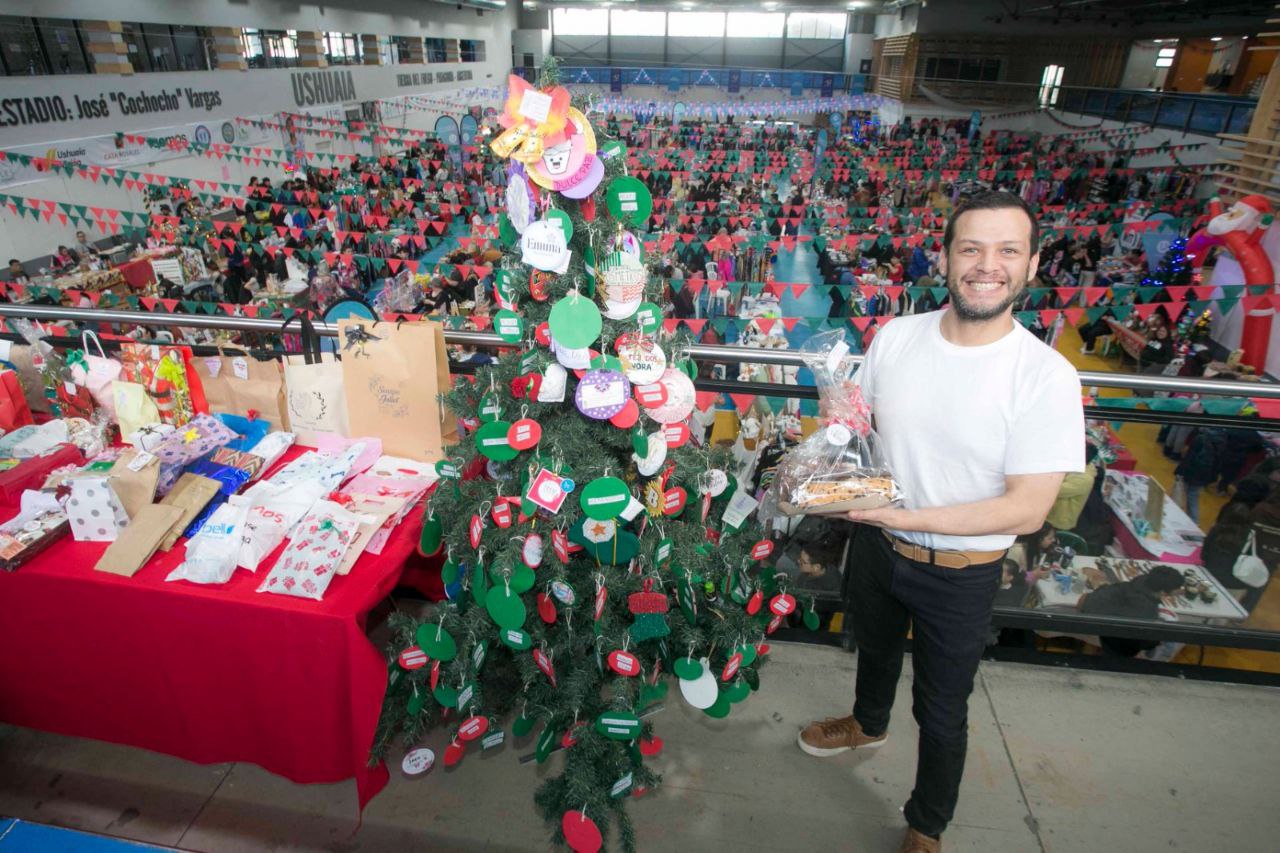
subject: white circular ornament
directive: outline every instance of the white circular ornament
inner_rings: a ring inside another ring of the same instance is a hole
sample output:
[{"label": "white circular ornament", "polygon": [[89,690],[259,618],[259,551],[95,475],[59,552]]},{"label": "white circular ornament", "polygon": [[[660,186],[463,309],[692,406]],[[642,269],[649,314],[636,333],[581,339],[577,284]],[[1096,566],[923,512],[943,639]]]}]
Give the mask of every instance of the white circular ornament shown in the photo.
[{"label": "white circular ornament", "polygon": [[708,470],[705,484],[701,491],[714,497],[720,496],[728,486],[728,476],[723,470],[717,469]]},{"label": "white circular ornament", "polygon": [[[529,534],[522,545],[521,554],[522,561],[530,568],[537,568],[541,563],[544,549],[542,537],[538,534]],[[559,491],[552,483],[552,491]]]},{"label": "white circular ornament", "polygon": [[567,606],[572,606],[576,600],[576,595],[573,589],[567,583],[558,580],[551,582],[550,587],[552,595],[563,604]]},{"label": "white circular ornament", "polygon": [[643,297],[626,302],[620,302],[609,300],[606,301],[605,308],[603,313],[610,319],[617,320],[627,320],[634,316],[643,303]]},{"label": "white circular ornament", "polygon": [[646,415],[661,425],[685,420],[693,410],[695,399],[695,390],[692,380],[680,370],[668,366],[659,381],[667,388],[667,400],[662,405],[643,409]]},{"label": "white circular ornament", "polygon": [[603,259],[599,266],[599,276],[604,288],[606,301],[623,304],[642,300],[647,279],[647,271],[641,262],[633,255],[626,252],[612,252]]},{"label": "white circular ornament", "polygon": [[702,674],[696,679],[689,680],[683,679],[679,680],[680,689],[683,697],[688,704],[697,709],[706,709],[715,703],[719,696],[719,689],[715,676],[710,672],[709,659],[703,658],[700,662],[703,669]]},{"label": "white circular ornament", "polygon": [[632,454],[637,466],[638,472],[643,476],[647,477],[655,475],[666,460],[668,448],[664,434],[661,431],[648,435],[648,449],[646,455],[642,458],[637,454]]},{"label": "white circular ornament", "polygon": [[567,269],[570,255],[564,231],[555,223],[545,220],[540,220],[530,223],[522,233],[520,245],[522,250],[521,262],[543,271],[562,273]]},{"label": "white circular ornament", "polygon": [[535,206],[523,168],[519,168],[510,175],[505,197],[508,218],[517,232],[523,234],[534,220],[535,212]]},{"label": "white circular ornament", "polygon": [[592,543],[599,544],[610,541],[616,536],[617,528],[616,522],[612,520],[588,520],[583,526],[583,536]]},{"label": "white circular ornament", "polygon": [[665,353],[653,338],[627,333],[619,337],[615,344],[617,353],[623,364],[623,373],[632,384],[647,385],[658,381],[666,370],[667,361]]},{"label": "white circular ornament", "polygon": [[430,748],[421,747],[410,750],[406,753],[402,761],[402,770],[406,775],[413,776],[421,775],[431,770],[435,762],[435,754]]}]

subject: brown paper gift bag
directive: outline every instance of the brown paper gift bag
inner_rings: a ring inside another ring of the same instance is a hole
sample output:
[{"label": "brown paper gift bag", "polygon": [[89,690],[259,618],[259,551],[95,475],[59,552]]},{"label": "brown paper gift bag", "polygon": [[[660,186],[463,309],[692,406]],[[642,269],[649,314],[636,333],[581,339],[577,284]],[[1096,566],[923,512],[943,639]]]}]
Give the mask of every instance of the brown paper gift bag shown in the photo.
[{"label": "brown paper gift bag", "polygon": [[444,446],[457,442],[455,418],[444,410],[437,396],[449,388],[448,364],[441,325],[430,321],[373,324],[360,318],[339,320],[339,337],[350,437],[373,436],[382,439],[384,453],[432,463],[444,457]]},{"label": "brown paper gift bag", "polygon": [[160,504],[148,504],[135,515],[131,515],[131,523],[122,530],[116,539],[106,550],[96,565],[95,570],[131,577],[150,559],[167,533],[184,511],[179,507]]},{"label": "brown paper gift bag", "polygon": [[162,500],[162,505],[178,507],[182,511],[180,516],[174,521],[161,541],[160,550],[167,551],[173,548],[183,531],[218,492],[220,485],[217,481],[191,473],[183,473],[180,477],[174,487]]},{"label": "brown paper gift bag", "polygon": [[160,471],[159,459],[147,453],[150,458],[142,465],[134,464],[139,452],[133,449],[128,449],[123,451],[109,472],[110,485],[122,504],[131,522],[144,507],[154,502]]},{"label": "brown paper gift bag", "polygon": [[250,355],[228,355],[223,353],[218,356],[193,357],[195,369],[204,387],[206,399],[212,413],[224,413],[245,416],[251,409],[271,425],[272,430],[290,431],[282,363],[275,359],[260,360]]}]

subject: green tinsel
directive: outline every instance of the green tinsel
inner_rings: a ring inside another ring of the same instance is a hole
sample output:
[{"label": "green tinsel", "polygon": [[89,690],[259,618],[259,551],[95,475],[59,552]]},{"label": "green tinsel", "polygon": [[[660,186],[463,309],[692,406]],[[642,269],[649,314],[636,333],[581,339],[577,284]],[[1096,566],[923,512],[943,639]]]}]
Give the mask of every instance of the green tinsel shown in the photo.
[{"label": "green tinsel", "polygon": [[[755,617],[720,591],[730,572],[745,572],[745,583],[771,594],[787,580],[749,560],[749,549],[762,535],[753,518],[736,531],[720,529],[727,493],[713,503],[707,523],[722,534],[719,544],[711,544],[700,520],[699,476],[708,470],[732,467],[730,452],[686,446],[670,451],[667,463],[676,466],[668,486],[683,485],[690,497],[680,517],[651,519],[641,538],[636,574],[624,566],[601,566],[581,551],[563,566],[551,551],[551,530],[568,527],[582,517],[577,497],[584,486],[607,473],[627,480],[633,494],[642,499],[646,480],[635,472],[631,432],[582,416],[574,409],[572,380],[562,404],[513,399],[510,383],[518,376],[543,369],[555,359],[531,338],[556,301],[587,282],[582,259],[589,245],[601,258],[620,237],[621,227],[609,214],[603,195],[611,179],[625,172],[621,157],[606,161],[606,176],[596,194],[596,219],[587,222],[579,203],[553,194],[551,204],[569,214],[573,225],[570,269],[551,283],[549,300],[537,302],[528,295],[530,268],[520,263],[518,247],[506,247],[498,268],[512,272],[528,336],[523,352],[507,352],[494,367],[479,370],[474,383],[459,377],[442,401],[455,415],[476,416],[482,395],[493,392],[502,403],[501,419],[535,418],[544,429],[539,446],[498,467],[507,479],[442,480],[432,499],[432,510],[443,526],[443,540],[466,585],[477,554],[467,541],[470,517],[480,512],[486,523],[480,544],[486,569],[519,566],[523,538],[536,532],[544,537],[544,556],[533,588],[521,596],[529,615],[522,629],[553,658],[556,686],[536,667],[530,651],[515,651],[499,641],[500,630],[465,588],[456,599],[436,606],[425,623],[442,625],[457,641],[458,656],[441,666],[440,684],[474,688],[468,710],[489,717],[494,728],[516,712],[555,730],[555,740],[578,721],[587,723],[565,754],[563,773],[541,784],[534,803],[554,830],[553,841],[563,843],[559,818],[570,809],[585,809],[609,837],[609,815],[617,820],[618,847],[634,850],[634,833],[624,808],[627,797],[612,798],[611,788],[624,774],[633,773],[633,787],[653,788],[661,779],[646,766],[634,746],[606,738],[589,725],[605,710],[643,711],[656,694],[645,689],[657,668],[665,678],[676,658],[709,657],[713,672],[719,673],[738,645],[760,643],[771,615],[766,606]],[[398,614],[390,622],[395,636],[387,651],[392,673],[373,749],[374,760],[383,756],[397,737],[411,745],[442,721],[440,705],[430,693],[429,667],[404,673],[394,660],[413,640],[420,621]],[[522,483],[536,470],[535,457],[577,483],[558,515],[501,529],[483,512],[500,496],[522,494]],[[667,632],[634,632],[626,597],[642,590],[646,578],[672,601],[669,612],[651,617],[665,621]],[[539,618],[536,599],[554,580],[568,583],[577,595],[572,606],[556,602],[557,620],[548,625]],[[644,666],[643,677],[618,677],[603,662],[611,651],[627,648]],[[692,626],[676,603],[676,584],[683,580],[693,589],[698,614]],[[465,439],[447,453],[462,471],[477,459],[475,442]],[[673,543],[671,559],[663,568],[653,565],[654,547],[665,537]],[[608,599],[600,622],[592,620],[597,581],[604,583]],[[635,322],[605,320],[604,341],[635,328]],[[559,64],[551,58],[541,71],[539,86],[554,85],[559,78]],[[407,705],[415,687],[426,696],[421,712],[410,715]],[[661,284],[651,276],[645,299],[662,304]],[[675,361],[687,339],[663,342],[670,361]],[[473,656],[477,643],[488,644],[483,666],[477,673]],[[741,677],[755,687],[757,664],[743,668]],[[641,416],[647,433],[659,429]],[[532,363],[520,364],[527,351],[533,351]],[[649,735],[653,720],[645,720],[644,737]],[[667,701],[680,701],[673,689]],[[635,533],[639,523],[624,525]]]}]

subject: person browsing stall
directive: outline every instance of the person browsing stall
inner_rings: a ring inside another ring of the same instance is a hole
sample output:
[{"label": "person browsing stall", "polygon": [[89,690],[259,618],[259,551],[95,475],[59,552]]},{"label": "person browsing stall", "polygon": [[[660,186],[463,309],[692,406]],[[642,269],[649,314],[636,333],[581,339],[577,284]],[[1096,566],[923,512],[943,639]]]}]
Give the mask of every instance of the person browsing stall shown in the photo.
[{"label": "person browsing stall", "polygon": [[955,810],[967,751],[967,702],[988,634],[1003,558],[1017,536],[1041,529],[1066,473],[1084,469],[1084,420],[1078,376],[1068,361],[1013,320],[1012,307],[1038,269],[1038,223],[1025,201],[1007,192],[980,192],[963,201],[946,224],[939,266],[950,295],[949,309],[894,319],[877,334],[857,375],[891,469],[905,496],[903,505],[849,512],[848,518],[860,523],[850,560],[850,610],[858,656],[853,715],[815,722],[798,734],[803,751],[822,758],[885,743],[909,628],[913,638],[913,713],[920,729],[915,787],[903,809],[908,827],[900,851],[936,851]]}]

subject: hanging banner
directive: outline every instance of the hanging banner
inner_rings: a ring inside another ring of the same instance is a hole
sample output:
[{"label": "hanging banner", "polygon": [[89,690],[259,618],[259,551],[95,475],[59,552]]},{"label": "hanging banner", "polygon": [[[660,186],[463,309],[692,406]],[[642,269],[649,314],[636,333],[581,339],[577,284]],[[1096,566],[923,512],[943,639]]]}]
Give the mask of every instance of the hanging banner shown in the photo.
[{"label": "hanging banner", "polygon": [[610,91],[614,93],[621,93],[623,86],[622,70],[619,68],[612,68],[610,71]]},{"label": "hanging banner", "polygon": [[829,98],[833,96],[835,79],[833,75],[823,75],[820,81],[820,97]]},{"label": "hanging banner", "polygon": [[741,79],[742,71],[735,69],[729,71],[728,78],[728,84],[727,89],[729,93],[736,93],[740,92],[741,86]]}]

